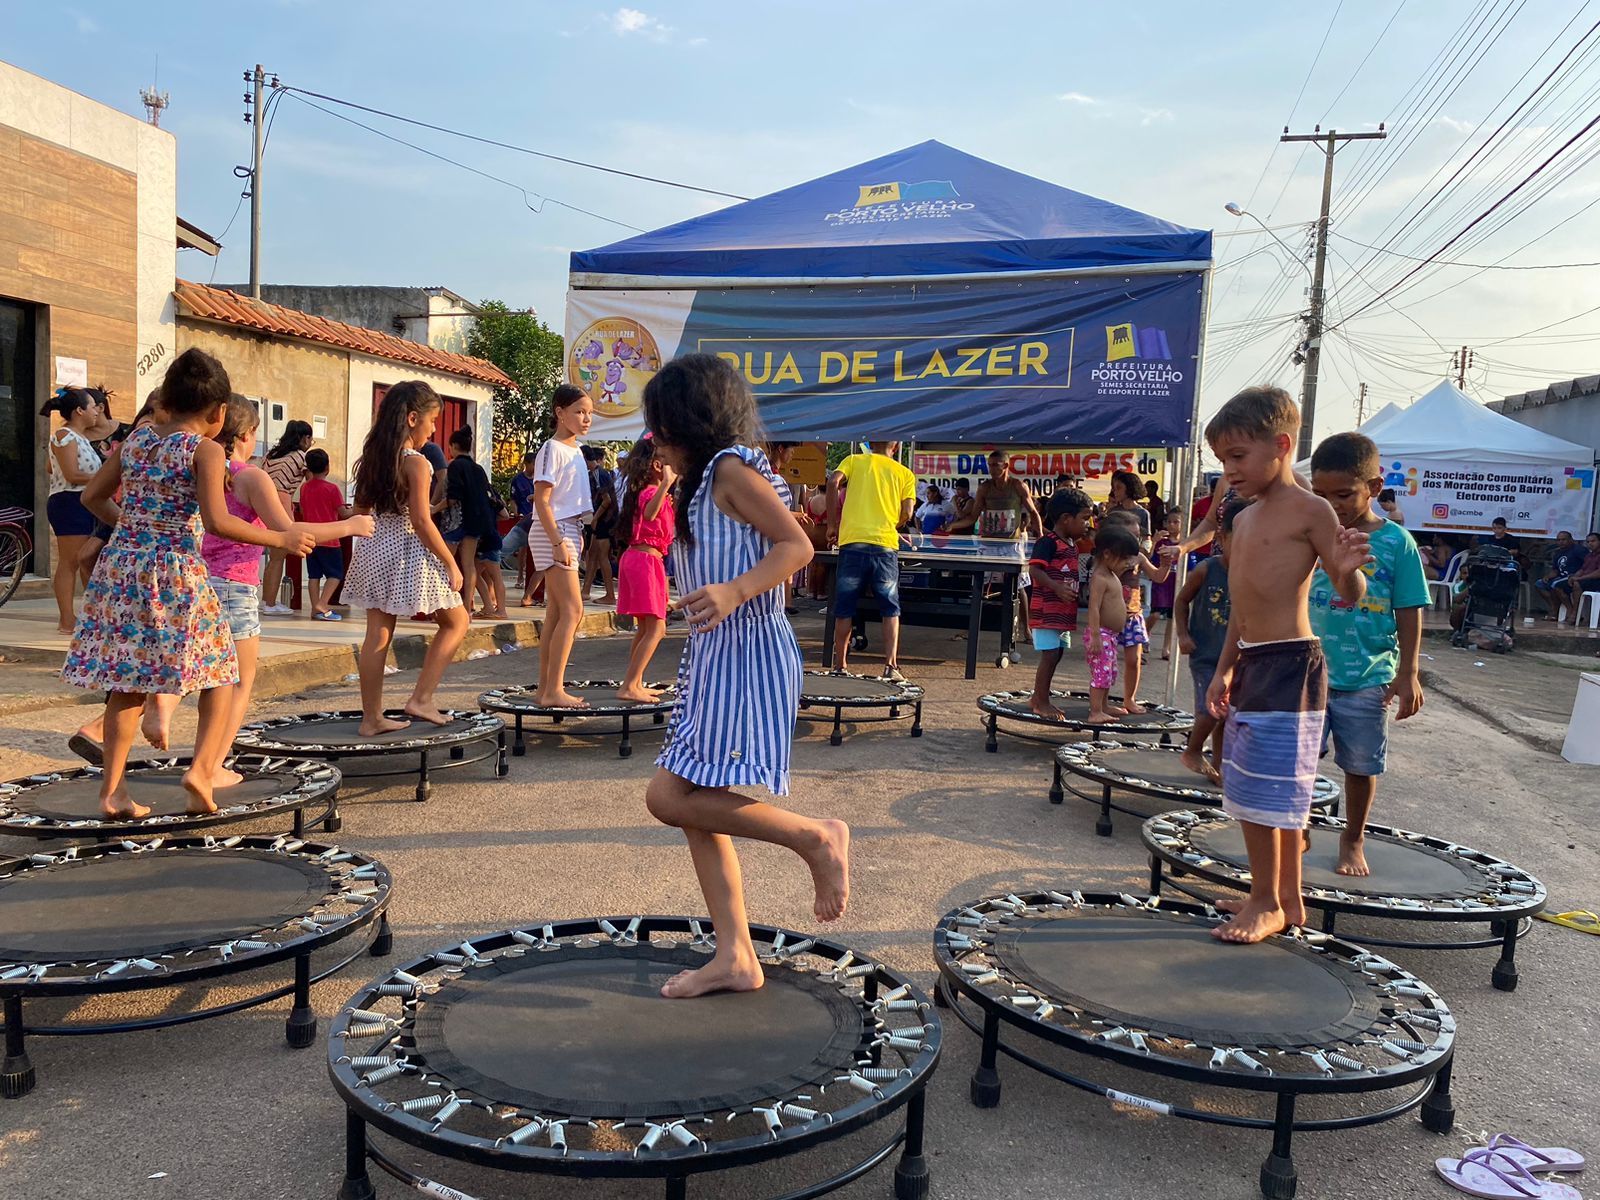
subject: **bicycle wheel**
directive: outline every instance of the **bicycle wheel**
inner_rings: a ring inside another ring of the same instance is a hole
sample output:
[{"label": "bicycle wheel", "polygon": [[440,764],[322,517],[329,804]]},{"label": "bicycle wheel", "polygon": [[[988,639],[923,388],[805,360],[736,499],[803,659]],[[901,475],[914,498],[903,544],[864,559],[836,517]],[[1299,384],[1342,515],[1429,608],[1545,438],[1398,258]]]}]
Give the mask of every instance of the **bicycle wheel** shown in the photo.
[{"label": "bicycle wheel", "polygon": [[0,527],[0,605],[6,603],[16,591],[24,574],[31,547],[25,536],[16,528]]}]

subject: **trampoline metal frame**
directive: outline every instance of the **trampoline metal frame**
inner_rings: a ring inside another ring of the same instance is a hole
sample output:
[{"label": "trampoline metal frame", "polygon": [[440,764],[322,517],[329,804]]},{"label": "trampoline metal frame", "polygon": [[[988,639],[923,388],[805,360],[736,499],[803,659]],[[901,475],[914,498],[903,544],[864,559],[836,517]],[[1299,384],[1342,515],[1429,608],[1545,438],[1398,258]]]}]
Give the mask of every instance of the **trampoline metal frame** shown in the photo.
[{"label": "trampoline metal frame", "polygon": [[[518,697],[533,694],[538,685],[519,685],[489,690],[479,695],[477,703],[483,712],[506,714],[514,717],[514,730],[511,754],[519,758],[526,753],[524,720],[534,718],[549,718],[552,727],[534,732],[552,732],[565,721],[586,721],[620,717],[620,729],[586,730],[575,731],[575,735],[602,737],[620,734],[618,757],[627,758],[632,756],[632,721],[644,716],[651,717],[651,727],[663,727],[675,702],[676,684],[653,683],[645,686],[673,694],[672,701],[665,698],[653,704],[619,701],[609,705],[593,705],[588,708],[553,708],[518,701]],[[619,688],[622,680],[569,680],[562,685],[569,688],[590,687]]]},{"label": "trampoline metal frame", "polygon": [[[329,1032],[329,1075],[346,1106],[346,1169],[339,1200],[370,1200],[375,1194],[366,1166],[369,1161],[412,1187],[435,1194],[460,1194],[408,1170],[370,1141],[369,1126],[428,1153],[495,1169],[581,1178],[654,1178],[663,1180],[666,1200],[685,1200],[690,1176],[755,1164],[837,1140],[904,1108],[904,1128],[840,1173],[777,1199],[806,1200],[835,1190],[868,1173],[903,1145],[895,1176],[896,1200],[919,1200],[927,1195],[929,1171],[924,1151],[925,1088],[938,1066],[943,1031],[932,1005],[912,984],[840,944],[767,926],[750,926],[764,963],[814,957],[828,964],[817,972],[844,990],[859,982],[865,1020],[864,1059],[843,1085],[859,1095],[841,1108],[805,1119],[779,1110],[799,1096],[772,1096],[772,1106],[737,1109],[728,1116],[762,1112],[768,1131],[709,1144],[693,1137],[685,1145],[662,1135],[710,1113],[682,1113],[677,1121],[651,1121],[657,1139],[632,1151],[569,1148],[560,1129],[587,1122],[580,1113],[535,1114],[508,1104],[448,1092],[452,1100],[529,1121],[496,1140],[453,1131],[431,1114],[445,1110],[436,1104],[414,1115],[398,1103],[378,1099],[365,1072],[387,1050],[405,1051],[406,1032],[419,1000],[478,963],[503,954],[518,956],[556,951],[570,938],[578,945],[644,945],[656,934],[668,934],[710,950],[716,937],[708,919],[677,916],[613,916],[546,923],[477,937],[418,958],[366,985],[334,1019]],[[921,1023],[914,1039],[886,1040],[896,1032],[885,1020],[890,1012],[911,1012]],[[387,997],[401,996],[405,1022],[373,1010]],[[886,1046],[899,1056],[890,1069],[879,1066]],[[352,1037],[362,1041],[360,1056],[348,1052]],[[420,1085],[428,1074],[404,1075]],[[646,1124],[635,1119],[626,1123],[631,1130]]]},{"label": "trampoline metal frame", "polygon": [[[1405,897],[1364,896],[1316,887],[1302,888],[1307,905],[1319,911],[1321,932],[1334,935],[1339,913],[1368,918],[1449,923],[1488,923],[1490,935],[1461,940],[1410,940],[1360,934],[1359,941],[1364,946],[1421,950],[1471,950],[1499,947],[1500,954],[1491,972],[1491,982],[1498,991],[1515,991],[1520,977],[1515,961],[1516,943],[1531,930],[1533,915],[1546,909],[1548,892],[1537,878],[1492,855],[1447,840],[1368,822],[1365,831],[1406,841],[1436,853],[1467,861],[1499,880],[1499,892],[1485,890],[1475,901],[1460,900],[1445,902]],[[1159,895],[1163,885],[1206,904],[1211,898],[1179,879],[1190,873],[1212,884],[1238,891],[1249,891],[1248,871],[1223,863],[1188,846],[1186,829],[1205,820],[1228,819],[1220,809],[1209,808],[1163,814],[1146,820],[1140,835],[1150,853],[1150,884],[1152,895]],[[1344,819],[1315,813],[1311,821],[1334,832],[1346,828]],[[1519,900],[1503,905],[1483,903],[1484,895],[1510,895],[1514,889]]]},{"label": "trampoline metal frame", "polygon": [[[1219,799],[1216,793],[1196,789],[1181,789],[1095,767],[1092,760],[1103,751],[1125,749],[1172,752],[1178,749],[1164,742],[1159,746],[1097,739],[1088,743],[1071,743],[1058,747],[1053,756],[1053,775],[1049,798],[1052,804],[1063,804],[1066,792],[1101,809],[1094,831],[1100,836],[1111,836],[1113,829],[1111,814],[1116,811],[1145,821],[1151,815],[1112,801],[1114,789],[1130,791],[1158,800],[1172,800],[1180,806],[1200,801],[1209,805]],[[1343,796],[1343,788],[1329,777],[1317,775],[1318,792],[1312,803],[1313,810],[1338,813]],[[1100,784],[1100,796],[1095,796],[1066,780],[1062,769]]]},{"label": "trampoline metal frame", "polygon": [[[1060,734],[1088,734],[1093,742],[1098,742],[1104,734],[1128,737],[1146,737],[1159,735],[1159,745],[1170,745],[1174,734],[1186,735],[1192,731],[1194,719],[1192,714],[1172,706],[1142,701],[1147,711],[1167,717],[1166,721],[1141,724],[1120,724],[1115,722],[1094,724],[1078,719],[1055,721],[1021,716],[1001,709],[1001,701],[1026,701],[1032,697],[1032,688],[1006,692],[993,692],[979,697],[976,703],[986,731],[985,751],[998,753],[998,735],[1002,733],[1019,740],[1054,746],[1062,745]],[[1051,699],[1087,699],[1088,693],[1081,691],[1063,691],[1052,689]],[[1024,732],[1029,725],[1052,731],[1056,736]],[[1022,728],[999,724],[1003,720]]]},{"label": "trampoline metal frame", "polygon": [[[388,717],[411,720],[414,728],[421,724],[418,737],[404,740],[340,745],[299,744],[276,741],[271,735],[275,730],[291,728],[320,720],[359,720],[363,715],[360,710],[321,711],[260,720],[243,726],[233,745],[235,749],[299,758],[311,758],[337,765],[347,759],[365,762],[391,756],[405,760],[404,765],[391,770],[363,770],[356,774],[344,773],[347,782],[418,774],[415,797],[418,802],[426,801],[432,792],[431,771],[468,766],[494,757],[496,777],[506,777],[508,768],[504,721],[490,714],[447,709],[441,711],[468,724],[469,729],[457,734],[427,734],[425,730],[441,728],[418,721],[397,709],[385,711]],[[430,762],[430,753],[447,749],[447,760]],[[488,743],[487,749],[468,752],[479,743]],[[409,762],[412,755],[418,756],[415,767]]]},{"label": "trampoline metal frame", "polygon": [[[41,773],[0,784],[0,834],[28,837],[114,841],[131,837],[184,834],[232,823],[264,819],[288,807],[292,813],[291,837],[304,837],[307,824],[319,825],[326,832],[337,832],[343,824],[337,808],[342,775],[332,763],[251,753],[228,756],[223,765],[243,771],[292,774],[301,779],[297,787],[273,800],[270,810],[248,805],[220,805],[214,814],[153,815],[135,820],[98,819],[63,821],[17,810],[13,798],[63,781],[101,778],[104,768],[91,766]],[[165,756],[129,764],[128,773],[134,776],[142,770],[174,770],[189,765],[190,757]],[[305,810],[321,803],[322,807],[308,821]],[[217,794],[225,798],[226,788]]]},{"label": "trampoline metal frame", "polygon": [[[996,1058],[1001,1053],[1051,1078],[1125,1106],[1203,1123],[1273,1131],[1273,1149],[1260,1169],[1260,1191],[1271,1200],[1289,1200],[1296,1194],[1297,1176],[1292,1157],[1292,1135],[1297,1132],[1324,1132],[1378,1124],[1420,1107],[1423,1125],[1436,1134],[1453,1129],[1455,1111],[1450,1092],[1455,1022],[1443,1000],[1425,984],[1386,959],[1324,934],[1301,935],[1307,942],[1342,954],[1415,990],[1406,994],[1425,1000],[1442,1020],[1433,1047],[1411,1053],[1406,1066],[1381,1073],[1348,1071],[1346,1078],[1287,1077],[1241,1067],[1201,1068],[1154,1056],[1127,1035],[1156,1036],[1160,1034],[1118,1027],[1090,1037],[1040,1018],[1033,986],[1008,977],[993,963],[979,973],[964,968],[965,955],[982,953],[980,939],[991,918],[1001,921],[1035,911],[1081,906],[1156,909],[1215,920],[1223,916],[1208,905],[1109,893],[1075,891],[1015,894],[985,900],[947,913],[935,931],[935,954],[940,975],[934,999],[981,1038],[980,1060],[970,1082],[970,1098],[976,1107],[997,1107],[1002,1093]],[[1000,1040],[1002,1022],[1060,1047],[1137,1070],[1205,1086],[1274,1095],[1273,1118],[1226,1114],[1174,1104],[1117,1089],[1065,1071]],[[1296,1098],[1303,1094],[1355,1094],[1407,1089],[1402,1098],[1381,1110],[1303,1121],[1295,1116]],[[963,1000],[982,1011],[981,1021],[961,1008]],[[1402,1057],[1412,1048],[1396,1046],[1395,1054]],[[984,991],[991,983],[1006,996]]]},{"label": "trampoline metal frame", "polygon": [[[906,707],[912,708],[913,718],[909,736],[919,738],[923,735],[922,712],[925,690],[918,685],[907,683],[895,684],[875,677],[831,670],[811,670],[803,672],[799,708],[802,714],[811,708],[833,709],[833,723],[828,744],[837,747],[843,743],[842,718],[844,709],[888,708],[888,715],[878,717],[852,716],[852,724],[891,722],[901,719],[900,710]],[[880,681],[897,689],[897,695],[876,697],[856,697],[829,695],[821,684],[828,679],[839,677]],[[808,694],[808,683],[812,689]]]},{"label": "trampoline metal frame", "polygon": [[[222,853],[238,848],[289,855],[340,869],[328,877],[338,887],[324,903],[331,911],[315,919],[323,904],[303,918],[245,938],[231,938],[180,952],[184,958],[209,957],[209,961],[175,966],[158,960],[175,957],[73,960],[47,964],[0,962],[0,1001],[4,1015],[5,1058],[0,1068],[0,1098],[17,1099],[34,1089],[37,1074],[26,1051],[25,1035],[74,1036],[132,1032],[177,1026],[258,1006],[290,994],[294,997],[284,1034],[291,1048],[306,1048],[316,1040],[317,1018],[310,1005],[309,987],[342,969],[365,952],[378,958],[388,953],[393,942],[386,913],[392,884],[387,868],[374,858],[335,847],[281,835],[275,837],[187,838],[98,844],[0,861],[0,879],[22,871],[113,855],[196,849]],[[64,1025],[30,1025],[24,1020],[24,1000],[99,995],[177,987],[265,968],[293,959],[294,981],[226,1004],[155,1017]],[[342,941],[370,925],[374,934],[332,965],[313,972],[311,954]],[[64,966],[85,968],[73,977],[49,973]],[[260,940],[282,931],[288,936],[272,943]],[[351,910],[334,910],[340,903],[353,903]]]}]

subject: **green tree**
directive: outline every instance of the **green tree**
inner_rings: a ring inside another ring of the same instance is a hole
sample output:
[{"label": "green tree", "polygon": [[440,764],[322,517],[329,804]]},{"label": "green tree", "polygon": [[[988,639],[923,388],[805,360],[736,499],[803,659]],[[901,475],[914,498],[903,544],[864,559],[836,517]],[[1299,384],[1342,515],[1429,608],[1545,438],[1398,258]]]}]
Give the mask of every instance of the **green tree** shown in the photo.
[{"label": "green tree", "polygon": [[549,328],[532,312],[513,310],[500,300],[484,300],[467,336],[466,353],[493,362],[514,381],[514,389],[496,388],[493,425],[496,482],[517,469],[523,453],[538,446],[551,433],[550,394],[563,379],[564,347],[562,336]]}]

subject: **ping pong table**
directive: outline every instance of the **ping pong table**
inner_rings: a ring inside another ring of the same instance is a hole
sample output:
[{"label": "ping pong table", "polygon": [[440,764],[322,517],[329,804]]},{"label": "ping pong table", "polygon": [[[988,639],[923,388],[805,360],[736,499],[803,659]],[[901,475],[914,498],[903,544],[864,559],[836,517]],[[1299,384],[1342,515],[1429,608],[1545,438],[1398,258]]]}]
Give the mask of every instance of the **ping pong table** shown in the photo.
[{"label": "ping pong table", "polygon": [[[975,679],[988,578],[1000,576],[999,652],[995,665],[1003,667],[1022,660],[1014,648],[1013,632],[1019,577],[1026,568],[1028,543],[1020,540],[978,537],[969,535],[902,533],[899,552],[903,624],[940,624],[918,617],[939,616],[938,605],[918,603],[920,594],[948,596],[961,588],[954,579],[966,576],[967,622],[966,679]],[[833,599],[829,600],[823,642],[823,664],[831,667],[836,623]],[[836,565],[839,553],[834,549],[816,552],[815,560]],[[928,574],[929,582],[907,581],[907,577]]]}]

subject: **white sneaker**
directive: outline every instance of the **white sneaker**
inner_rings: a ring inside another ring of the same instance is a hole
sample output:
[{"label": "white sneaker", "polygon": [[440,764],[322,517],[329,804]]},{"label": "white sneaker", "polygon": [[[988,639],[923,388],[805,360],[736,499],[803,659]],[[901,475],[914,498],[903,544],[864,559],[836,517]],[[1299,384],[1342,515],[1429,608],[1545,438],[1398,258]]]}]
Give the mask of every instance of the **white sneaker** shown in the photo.
[{"label": "white sneaker", "polygon": [[290,607],[283,605],[267,605],[261,607],[260,612],[265,615],[290,615],[294,612]]},{"label": "white sneaker", "polygon": [[882,673],[881,678],[886,681],[898,684],[902,684],[907,682],[906,678],[900,671],[897,666],[890,665],[885,667]]}]

